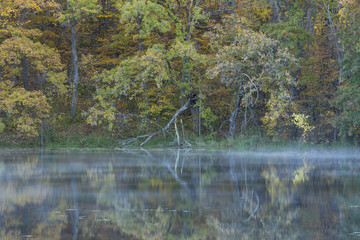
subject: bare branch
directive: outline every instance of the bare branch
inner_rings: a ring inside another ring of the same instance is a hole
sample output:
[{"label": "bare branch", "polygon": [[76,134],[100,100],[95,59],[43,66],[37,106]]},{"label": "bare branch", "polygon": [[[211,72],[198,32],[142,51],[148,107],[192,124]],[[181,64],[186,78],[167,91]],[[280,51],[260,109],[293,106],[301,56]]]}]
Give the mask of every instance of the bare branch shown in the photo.
[{"label": "bare branch", "polygon": [[[165,127],[151,134],[147,134],[124,140],[122,140],[122,145],[124,146],[137,141],[142,138],[146,138],[144,142],[140,144],[140,147],[143,147],[147,142],[151,140],[152,137],[159,135],[162,133],[167,132],[178,116],[183,112],[195,104],[198,99],[198,96],[193,93],[189,95],[189,98],[187,102],[179,109],[177,111],[173,116],[172,118]],[[138,115],[134,114],[129,114],[130,116],[134,116],[138,117]],[[192,146],[185,140],[184,141],[189,145],[187,146]]]},{"label": "bare branch", "polygon": [[196,94],[193,98],[191,98],[175,113],[172,118],[164,128],[160,130],[149,135],[147,138],[140,146],[142,146],[148,142],[151,138],[160,134],[168,130],[177,117],[179,115],[184,111],[188,109],[190,107],[196,102],[197,98]]}]

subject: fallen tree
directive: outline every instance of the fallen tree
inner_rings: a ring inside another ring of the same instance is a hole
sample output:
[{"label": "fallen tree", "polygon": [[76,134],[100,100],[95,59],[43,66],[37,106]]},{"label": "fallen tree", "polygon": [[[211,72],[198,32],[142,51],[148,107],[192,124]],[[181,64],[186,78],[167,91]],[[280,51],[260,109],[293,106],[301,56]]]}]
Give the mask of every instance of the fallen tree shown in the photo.
[{"label": "fallen tree", "polygon": [[[196,93],[191,93],[188,95],[188,99],[186,103],[181,107],[177,110],[165,127],[157,131],[150,134],[141,135],[134,138],[127,139],[122,141],[122,145],[125,146],[140,139],[145,138],[146,138],[140,145],[140,147],[142,147],[154,137],[168,131],[173,123],[175,123],[177,117],[183,112],[195,105],[199,97],[198,97]],[[184,142],[187,143],[187,141]]]}]

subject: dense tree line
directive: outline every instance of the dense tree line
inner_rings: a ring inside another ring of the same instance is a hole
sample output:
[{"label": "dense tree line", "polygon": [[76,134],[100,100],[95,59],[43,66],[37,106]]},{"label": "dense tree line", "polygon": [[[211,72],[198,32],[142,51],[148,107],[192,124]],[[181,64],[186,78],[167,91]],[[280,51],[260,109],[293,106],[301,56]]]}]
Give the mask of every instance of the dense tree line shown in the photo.
[{"label": "dense tree line", "polygon": [[230,139],[241,135],[262,134],[275,139],[300,140],[315,143],[336,141],[340,136],[358,140],[360,123],[360,4],[354,0],[107,0],[1,0],[0,5],[0,135],[30,139],[50,130],[57,132],[70,128],[84,134],[99,132],[123,139],[138,136],[146,137],[156,132],[175,131],[165,126],[183,121],[183,130],[187,135],[225,138]]}]

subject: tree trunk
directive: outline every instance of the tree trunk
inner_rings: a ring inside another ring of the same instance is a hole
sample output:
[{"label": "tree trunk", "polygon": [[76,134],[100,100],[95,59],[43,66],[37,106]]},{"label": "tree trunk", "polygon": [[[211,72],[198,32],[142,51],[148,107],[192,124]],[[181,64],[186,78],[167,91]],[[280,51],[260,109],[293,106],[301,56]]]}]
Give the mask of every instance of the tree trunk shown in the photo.
[{"label": "tree trunk", "polygon": [[79,74],[78,63],[78,59],[76,45],[76,33],[75,29],[73,25],[70,25],[72,36],[71,42],[72,54],[73,62],[74,74],[73,85],[74,83],[73,90],[71,108],[71,114],[70,112],[71,117],[75,117],[77,99],[78,91]]},{"label": "tree trunk", "polygon": [[[28,10],[29,9],[25,8],[21,11],[20,23],[19,21],[19,26],[21,29],[24,22],[25,17]],[[13,87],[17,86],[16,85],[16,81],[17,77],[15,76],[14,76],[10,78],[10,81],[14,82],[13,83]],[[18,68],[18,64],[14,64],[14,69]],[[18,36],[20,36],[20,34],[15,34]],[[22,64],[22,59],[21,62]]]},{"label": "tree trunk", "polygon": [[[343,60],[344,56],[344,50],[341,46],[338,39],[337,32],[335,27],[335,23],[329,8],[329,6],[325,6],[326,9],[327,10],[328,18],[330,25],[330,29],[334,42],[334,44],[336,48],[336,52],[338,59],[339,63],[339,73],[338,86],[341,86],[342,76],[342,70],[341,61]],[[325,3],[323,4],[325,5]]]},{"label": "tree trunk", "polygon": [[[334,42],[336,49],[336,53],[338,58],[339,76],[337,84],[338,87],[340,87],[342,83],[343,67],[341,66],[341,62],[344,58],[345,52],[344,53],[344,48],[342,47],[341,46],[338,39],[337,32],[335,26],[334,17],[333,19],[332,14],[330,11],[330,7],[325,5],[325,3],[324,2],[324,7],[326,8],[330,25],[330,30],[333,37]],[[335,128],[334,131],[334,142],[336,141],[337,137],[337,128]],[[335,109],[335,114],[338,115],[338,109]]]},{"label": "tree trunk", "polygon": [[236,125],[236,119],[240,110],[241,103],[243,96],[243,85],[241,84],[238,90],[238,92],[235,107],[234,111],[232,113],[230,118],[229,119],[229,132],[228,134],[230,138],[234,138],[235,137]]},{"label": "tree trunk", "polygon": [[43,147],[44,147],[44,120],[45,119],[41,118],[41,129],[40,142],[40,146]]},{"label": "tree trunk", "polygon": [[141,35],[141,32],[143,28],[142,25],[142,18],[143,18],[141,14],[139,12],[137,15],[136,21],[138,25],[138,35],[139,33],[138,43],[140,54],[141,52],[141,55],[144,50],[144,46],[143,44],[144,40]]},{"label": "tree trunk", "polygon": [[[182,74],[181,79],[181,83],[183,84],[187,82],[189,82],[189,78],[188,73],[189,75],[188,70],[189,72],[188,65],[189,59],[186,55],[183,59]],[[185,88],[182,88],[181,91],[181,100],[180,105],[183,106],[185,102]]]},{"label": "tree trunk", "polygon": [[21,59],[22,69],[23,81],[24,85],[24,89],[28,91],[29,91],[28,78],[27,64],[27,60],[26,57],[24,57]]},{"label": "tree trunk", "polygon": [[195,133],[197,133],[199,129],[199,106],[192,106],[190,109],[193,120],[194,127],[193,129]]},{"label": "tree trunk", "polygon": [[280,20],[280,10],[277,0],[270,0],[270,1],[273,6],[275,10],[275,14],[273,18],[273,22],[275,23],[280,22],[281,18]]},{"label": "tree trunk", "polygon": [[[189,83],[191,79],[190,78],[189,57],[187,56],[186,55],[183,59],[183,63],[181,81],[183,83]],[[197,106],[198,107],[191,106],[191,108],[190,109],[193,120],[194,127],[193,129],[195,133],[198,131],[199,127],[199,107]],[[181,91],[181,100],[180,105],[183,106],[185,101],[185,96],[184,98],[186,88],[182,88]]]},{"label": "tree trunk", "polygon": [[[107,8],[106,4],[106,0],[101,0],[102,7],[102,11],[105,15],[106,14]],[[110,29],[109,28],[108,18],[106,17],[104,18],[105,22],[106,30]]]},{"label": "tree trunk", "polygon": [[182,145],[180,143],[180,138],[177,126],[176,121],[176,120],[175,118],[174,124],[176,136],[178,146]]},{"label": "tree trunk", "polygon": [[28,10],[29,9],[25,8],[21,11],[20,23],[20,27],[22,27],[26,14]]},{"label": "tree trunk", "polygon": [[[142,21],[143,17],[139,12],[137,15],[136,21],[138,25],[138,32],[139,36],[138,41],[138,46],[140,54],[141,57],[144,53],[145,48],[143,43],[144,41],[144,40],[141,34],[143,28],[142,24],[143,20]],[[147,112],[148,112],[149,104],[148,91],[147,86],[145,81],[144,83],[143,90],[144,94],[145,110]],[[148,122],[149,117],[149,113],[147,114],[146,115],[145,122],[145,126],[146,134],[148,134],[149,130],[149,120]]]}]

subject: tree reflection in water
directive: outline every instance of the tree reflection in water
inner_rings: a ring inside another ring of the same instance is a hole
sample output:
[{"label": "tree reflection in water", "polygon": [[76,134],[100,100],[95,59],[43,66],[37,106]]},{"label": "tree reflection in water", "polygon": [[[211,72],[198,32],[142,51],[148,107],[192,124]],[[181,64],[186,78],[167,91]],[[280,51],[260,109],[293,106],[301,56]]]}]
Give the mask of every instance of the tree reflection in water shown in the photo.
[{"label": "tree reflection in water", "polygon": [[0,239],[96,239],[344,239],[355,237],[360,230],[359,197],[359,159],[352,157],[337,158],[333,157],[318,159],[309,155],[289,156],[270,154],[209,152],[188,150],[158,151],[144,151],[102,152],[70,152],[39,151],[4,151],[0,152],[0,235]]},{"label": "tree reflection in water", "polygon": [[243,222],[247,222],[252,218],[254,217],[259,207],[260,201],[259,203],[259,198],[257,193],[252,187],[250,191],[248,188],[247,175],[247,170],[246,165],[243,169],[244,182],[244,186],[242,186],[245,190],[241,191],[241,187],[239,183],[239,181],[236,167],[234,157],[232,154],[229,158],[230,174],[235,184],[238,202],[238,203],[241,208],[241,210],[240,215],[236,207],[234,209],[233,214],[234,212],[237,216],[241,216],[241,221]]}]

